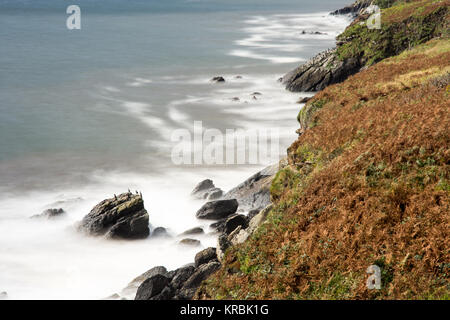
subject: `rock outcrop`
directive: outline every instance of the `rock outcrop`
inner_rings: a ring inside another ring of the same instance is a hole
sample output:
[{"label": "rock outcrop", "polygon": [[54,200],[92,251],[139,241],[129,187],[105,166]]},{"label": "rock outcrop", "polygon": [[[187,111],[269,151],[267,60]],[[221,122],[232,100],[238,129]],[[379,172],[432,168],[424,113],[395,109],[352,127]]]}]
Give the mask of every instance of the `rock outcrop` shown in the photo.
[{"label": "rock outcrop", "polygon": [[279,164],[275,164],[267,167],[264,169],[258,172],[225,194],[222,199],[236,199],[239,204],[239,211],[261,210],[269,204],[270,204],[270,187],[272,180],[279,168]]},{"label": "rock outcrop", "polygon": [[343,8],[336,10],[331,13],[333,15],[337,15],[350,14],[354,16],[355,17],[362,13],[368,6],[370,6],[373,1],[374,0],[357,0],[352,4]]},{"label": "rock outcrop", "polygon": [[148,237],[150,232],[149,227],[149,217],[147,212],[144,207],[144,203],[141,195],[136,195],[129,193],[124,193],[113,198],[104,200],[95,206],[88,215],[85,216],[78,226],[79,230],[89,235],[96,236],[106,235],[107,238],[124,239],[140,239]]},{"label": "rock outcrop", "polygon": [[286,89],[291,91],[298,92],[319,91],[331,84],[338,83],[344,80],[349,76],[359,71],[361,67],[360,61],[355,58],[341,61],[336,53],[337,49],[335,48],[320,53],[305,64],[290,72],[282,78],[282,82],[286,85]]},{"label": "rock outcrop", "polygon": [[139,286],[136,293],[135,300],[187,300],[192,299],[197,289],[203,281],[220,268],[220,264],[211,254],[211,247],[199,253],[204,260],[199,259],[196,267],[189,265],[170,272],[163,272],[152,274],[145,279]]}]

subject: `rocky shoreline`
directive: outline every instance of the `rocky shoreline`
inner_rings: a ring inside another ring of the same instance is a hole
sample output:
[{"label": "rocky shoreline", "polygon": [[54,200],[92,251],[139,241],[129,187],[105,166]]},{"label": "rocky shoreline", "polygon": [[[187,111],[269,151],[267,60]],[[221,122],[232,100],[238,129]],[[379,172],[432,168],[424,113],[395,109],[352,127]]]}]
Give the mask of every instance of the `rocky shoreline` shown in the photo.
[{"label": "rocky shoreline", "polygon": [[[332,84],[338,83],[343,81],[350,76],[360,71],[364,64],[362,60],[356,57],[344,60],[340,58],[338,51],[338,47],[344,45],[346,42],[338,42],[336,47],[319,53],[306,63],[302,65],[283,76],[280,80],[285,86],[287,90],[294,92],[300,92],[319,91]],[[332,15],[351,15],[354,21],[366,16],[365,11],[373,1],[369,0],[358,0],[353,4],[337,10],[329,14]]]},{"label": "rocky shoreline", "polygon": [[[196,218],[213,221],[210,226],[214,231],[218,238],[216,247],[209,247],[200,251],[195,255],[194,262],[174,270],[169,271],[163,266],[157,266],[145,272],[131,281],[120,293],[116,293],[106,298],[114,300],[134,296],[136,300],[181,300],[192,299],[201,283],[221,267],[221,263],[225,250],[232,246],[243,242],[264,222],[271,205],[269,191],[270,184],[280,166],[284,166],[284,160],[278,165],[272,165],[258,172],[236,187],[214,200],[209,200],[208,195],[214,194],[218,190],[223,191],[215,187],[212,181],[208,179],[201,182],[195,187],[191,194],[192,198],[207,200],[196,213]],[[137,222],[142,222],[143,209],[142,195],[138,194],[124,193],[111,199],[107,199],[98,204],[83,220],[78,226],[78,230],[94,236],[105,236],[111,238],[118,238],[116,224],[132,226],[137,216]],[[178,235],[193,237],[182,239],[179,243],[185,245],[200,245],[199,240],[195,239],[196,235],[205,233],[202,228],[193,228]],[[141,231],[134,235],[133,230],[141,230],[138,224],[137,228],[126,228],[129,233],[120,233],[121,239],[134,239],[142,235]],[[153,230],[148,236],[153,237],[162,235],[164,228],[160,227]],[[123,209],[127,208],[126,215]]]}]

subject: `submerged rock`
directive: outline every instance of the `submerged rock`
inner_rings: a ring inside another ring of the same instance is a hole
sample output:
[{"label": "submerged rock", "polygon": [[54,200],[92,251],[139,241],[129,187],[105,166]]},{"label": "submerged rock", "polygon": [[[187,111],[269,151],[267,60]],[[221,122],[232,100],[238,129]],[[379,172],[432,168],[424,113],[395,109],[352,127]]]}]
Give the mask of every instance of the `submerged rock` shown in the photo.
[{"label": "submerged rock", "polygon": [[183,285],[195,271],[195,267],[193,266],[186,266],[180,268],[176,270],[174,275],[170,284],[174,289],[180,289]]},{"label": "submerged rock", "polygon": [[51,219],[55,218],[60,217],[66,213],[62,208],[57,209],[53,208],[52,209],[48,209],[44,211],[40,214],[34,215],[29,218],[44,218]]},{"label": "submerged rock", "polygon": [[5,299],[9,296],[8,295],[6,291],[2,291],[4,292],[0,292],[0,300]]},{"label": "submerged rock", "polygon": [[300,99],[296,102],[300,104],[308,102],[311,98],[312,97],[304,97]]},{"label": "submerged rock", "polygon": [[168,233],[166,228],[162,227],[158,227],[154,229],[151,234],[151,237],[158,238],[165,238],[170,237],[169,233]]},{"label": "submerged rock", "polygon": [[333,15],[338,15],[351,14],[354,16],[356,16],[362,13],[369,6],[370,6],[373,1],[374,0],[357,0],[352,4],[343,8],[336,10],[330,14]]},{"label": "submerged rock", "polygon": [[148,237],[150,232],[149,227],[149,217],[147,211],[145,210],[143,200],[141,195],[134,195],[130,193],[124,193],[113,198],[104,200],[95,206],[88,215],[85,216],[78,226],[79,230],[89,235],[96,236],[105,235],[110,238],[127,239],[140,239]]},{"label": "submerged rock", "polygon": [[204,230],[200,227],[197,227],[187,230],[180,234],[181,236],[185,235],[189,235],[202,234],[204,233]]},{"label": "submerged rock", "polygon": [[215,77],[214,77],[210,80],[213,82],[219,83],[221,82],[225,82],[225,79],[221,76],[217,76]]},{"label": "submerged rock", "polygon": [[200,246],[201,244],[202,243],[198,240],[197,239],[185,238],[186,239],[182,239],[179,243],[183,245],[194,246]]},{"label": "submerged rock", "polygon": [[239,205],[237,199],[231,199],[227,200],[220,200],[212,201],[208,202],[201,207],[196,213],[196,217],[200,219],[213,219],[211,220],[221,219],[227,217],[232,214],[236,212]]}]

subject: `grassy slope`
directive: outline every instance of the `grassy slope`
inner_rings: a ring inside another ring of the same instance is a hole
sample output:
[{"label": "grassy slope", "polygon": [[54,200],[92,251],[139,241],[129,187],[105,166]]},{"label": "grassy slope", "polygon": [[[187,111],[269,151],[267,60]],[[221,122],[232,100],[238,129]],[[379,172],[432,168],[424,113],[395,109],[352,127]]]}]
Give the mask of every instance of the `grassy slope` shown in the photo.
[{"label": "grassy slope", "polygon": [[[450,137],[449,82],[450,41],[446,37],[433,40],[378,63],[340,84],[331,86],[316,95],[308,104],[301,118],[308,128],[288,150],[289,166],[280,171],[273,183],[271,191],[275,206],[268,219],[246,243],[228,250],[223,267],[202,286],[198,293],[198,298],[281,299],[448,299],[450,290],[449,198],[450,186]],[[366,288],[366,268],[373,263],[382,268],[382,289],[371,291]]]}]

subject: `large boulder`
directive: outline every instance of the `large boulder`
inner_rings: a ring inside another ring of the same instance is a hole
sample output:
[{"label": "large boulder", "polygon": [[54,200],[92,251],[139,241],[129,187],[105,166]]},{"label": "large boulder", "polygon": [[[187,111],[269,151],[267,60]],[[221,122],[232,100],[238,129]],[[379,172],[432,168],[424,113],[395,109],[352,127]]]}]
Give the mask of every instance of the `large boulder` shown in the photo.
[{"label": "large boulder", "polygon": [[144,207],[144,203],[141,195],[134,195],[130,193],[124,193],[111,199],[107,199],[101,202],[94,207],[89,214],[85,216],[78,226],[79,230],[87,234],[95,236],[105,235],[110,238],[129,239],[139,239],[148,237],[150,232],[149,227],[149,217],[147,212]]},{"label": "large boulder", "polygon": [[134,279],[127,285],[127,287],[122,290],[121,294],[124,295],[130,295],[135,294],[139,286],[146,280],[151,277],[159,274],[168,277],[168,273],[167,269],[163,266],[157,266],[150,269]]},{"label": "large boulder", "polygon": [[216,261],[217,259],[216,248],[210,247],[209,247],[197,253],[195,257],[195,267],[197,267],[197,268],[202,265],[208,263],[212,261]]},{"label": "large boulder", "polygon": [[136,295],[135,300],[148,300],[162,292],[170,282],[171,279],[161,274],[156,274],[143,282],[138,288]]},{"label": "large boulder", "polygon": [[197,212],[196,217],[200,219],[208,219],[215,220],[222,219],[229,216],[233,214],[237,211],[238,205],[238,201],[235,199],[231,199],[227,200],[221,200],[211,201],[204,204]]},{"label": "large boulder", "polygon": [[180,299],[188,300],[192,299],[201,283],[214,273],[220,268],[221,264],[215,261],[213,261],[206,264],[201,265],[189,278],[184,284],[182,288],[177,292],[177,298]]}]

